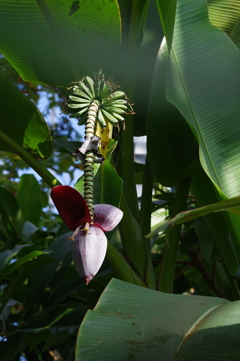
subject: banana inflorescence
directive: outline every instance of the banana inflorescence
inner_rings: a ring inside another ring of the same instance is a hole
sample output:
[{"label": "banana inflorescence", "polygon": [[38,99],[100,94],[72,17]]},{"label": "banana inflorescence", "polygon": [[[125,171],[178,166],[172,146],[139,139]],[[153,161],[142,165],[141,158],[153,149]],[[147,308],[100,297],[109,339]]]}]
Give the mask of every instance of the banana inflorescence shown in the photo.
[{"label": "banana inflorescence", "polygon": [[87,122],[89,106],[91,106],[92,102],[97,100],[99,103],[99,108],[97,114],[97,120],[103,130],[106,126],[106,122],[108,122],[115,126],[119,127],[119,123],[123,123],[124,127],[124,114],[133,114],[133,109],[128,99],[123,91],[117,90],[117,86],[109,79],[105,79],[102,73],[95,75],[95,80],[87,76],[85,77],[71,88],[74,95],[70,95],[69,98],[71,102],[67,105],[71,113],[71,117],[81,117],[79,124],[81,125]]},{"label": "banana inflorescence", "polygon": [[[106,80],[101,72],[95,75],[95,80],[87,76],[71,87],[74,95],[69,96],[70,101],[68,104],[68,108],[71,114],[70,117],[75,117],[80,118],[79,125],[85,124],[85,140],[83,144],[74,154],[77,154],[84,162],[84,197],[91,215],[92,225],[94,221],[93,204],[94,176],[94,162],[102,161],[105,158],[97,151],[100,138],[96,134],[96,123],[98,122],[102,130],[101,133],[108,132],[109,127],[109,123],[113,126],[119,127],[119,123],[123,123],[123,128],[125,127],[124,118],[124,114],[134,114],[132,106],[129,101],[124,92],[116,89],[118,88],[110,79]],[[98,161],[94,158],[98,156]]]}]

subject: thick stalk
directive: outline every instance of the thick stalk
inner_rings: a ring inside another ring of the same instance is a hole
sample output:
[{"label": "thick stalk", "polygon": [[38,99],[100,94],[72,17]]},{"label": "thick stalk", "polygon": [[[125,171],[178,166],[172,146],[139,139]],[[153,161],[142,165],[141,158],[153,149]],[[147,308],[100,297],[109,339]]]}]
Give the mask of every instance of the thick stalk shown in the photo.
[{"label": "thick stalk", "polygon": [[[84,197],[88,207],[91,216],[92,224],[94,221],[93,203],[94,195],[94,155],[92,149],[88,149],[85,154],[84,165]],[[85,127],[85,139],[89,140],[93,137],[95,133],[95,129],[97,114],[100,104],[98,100],[93,100],[90,105],[88,111],[87,115],[87,119]]]},{"label": "thick stalk", "polygon": [[115,277],[121,280],[131,283],[144,287],[148,287],[144,280],[142,278],[130,265],[123,255],[120,254],[110,242],[108,242],[107,252],[106,254],[106,258],[111,268],[112,268],[114,277]]},{"label": "thick stalk", "polygon": [[187,255],[191,258],[192,262],[192,263],[198,270],[202,275],[212,289],[218,297],[227,299],[227,298],[223,292],[221,290],[215,283],[213,278],[209,273],[205,267],[204,267],[199,258],[197,253],[192,250],[191,250],[187,252]]},{"label": "thick stalk", "polygon": [[[162,265],[161,264],[160,275],[157,290],[168,293],[172,293],[175,271],[176,264],[177,254],[179,243],[181,229],[181,225],[176,225],[168,230],[166,234],[166,241]],[[189,176],[188,178],[181,180],[177,188],[177,195],[173,212],[172,218],[180,212],[185,210],[187,200],[188,196],[191,179]]]},{"label": "thick stalk", "polygon": [[58,185],[61,185],[61,183],[43,166],[32,154],[27,151],[20,145],[14,140],[2,131],[0,129],[0,141],[1,141],[9,147],[20,157],[33,169],[38,173],[41,177],[51,188]]},{"label": "thick stalk", "polygon": [[[152,201],[152,197],[153,175],[153,171],[148,157],[147,155],[144,169],[143,180],[142,197],[141,201],[140,222],[140,223],[144,237],[145,236],[151,232],[151,219]],[[150,245],[150,241],[146,241],[149,242],[146,244]]]},{"label": "thick stalk", "polygon": [[[139,220],[139,213],[137,196],[135,179],[134,166],[133,126],[133,116],[128,116],[126,120],[126,130],[122,132],[117,169],[119,174],[123,180],[123,188],[126,200],[135,218]],[[141,37],[147,11],[149,0],[144,2],[146,8],[144,12],[142,8],[142,2],[139,0],[132,0],[131,5],[132,7],[128,43],[128,61],[123,83],[123,88],[130,99],[134,99],[135,88],[136,84],[138,56],[142,38]]]}]

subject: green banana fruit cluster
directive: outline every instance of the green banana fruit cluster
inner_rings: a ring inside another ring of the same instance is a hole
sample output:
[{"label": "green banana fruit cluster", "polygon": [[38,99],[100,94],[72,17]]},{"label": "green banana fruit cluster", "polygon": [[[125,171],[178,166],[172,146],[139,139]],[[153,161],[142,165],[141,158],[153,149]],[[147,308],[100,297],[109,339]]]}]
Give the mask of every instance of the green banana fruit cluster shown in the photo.
[{"label": "green banana fruit cluster", "polygon": [[106,127],[106,122],[110,122],[114,126],[119,126],[119,122],[124,124],[124,114],[134,114],[133,109],[128,99],[123,91],[116,90],[116,85],[110,80],[106,80],[103,74],[101,73],[95,76],[95,80],[87,76],[85,77],[71,88],[74,95],[70,95],[69,98],[71,102],[67,104],[72,117],[81,117],[79,125],[85,124],[88,116],[88,109],[93,101],[98,100],[100,104],[97,114],[97,120],[102,129]]}]

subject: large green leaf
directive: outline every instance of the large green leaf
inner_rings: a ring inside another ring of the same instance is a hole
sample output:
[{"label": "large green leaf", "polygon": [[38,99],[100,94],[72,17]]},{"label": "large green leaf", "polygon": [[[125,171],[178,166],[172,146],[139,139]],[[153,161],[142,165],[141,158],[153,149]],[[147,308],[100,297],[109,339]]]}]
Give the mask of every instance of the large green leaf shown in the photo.
[{"label": "large green leaf", "polygon": [[208,0],[208,6],[209,18],[212,24],[217,27],[226,32],[235,44],[240,48],[240,5],[239,1],[233,0]]},{"label": "large green leaf", "polygon": [[8,2],[0,0],[0,50],[21,75],[24,80],[50,85],[67,86],[70,82],[78,80],[87,73],[91,75],[93,70],[98,70],[101,66],[104,72],[111,74],[120,42],[120,17],[118,5],[116,0],[106,2],[101,0],[85,1],[77,1],[67,0],[60,2],[56,0],[37,1],[31,0],[26,3],[12,1]]},{"label": "large green leaf", "polygon": [[[4,78],[5,77],[0,76],[0,95],[1,93],[0,102],[0,131],[9,136],[14,141],[29,151],[38,158],[48,158],[52,152],[52,142],[50,133],[46,123],[43,117],[32,101],[28,98],[16,87]],[[1,140],[0,149],[3,150],[10,150]]]},{"label": "large green leaf", "polygon": [[164,39],[158,54],[152,83],[147,120],[147,135],[148,133],[147,144],[148,154],[155,173],[160,183],[166,186],[174,186],[178,184],[181,174],[194,160],[198,158],[198,145],[189,127],[179,111],[170,103],[166,99],[166,91],[165,84],[166,70],[168,58],[168,52],[166,43]]},{"label": "large green leaf", "polygon": [[239,301],[231,303],[224,299],[208,297],[165,294],[126,283],[116,280],[112,280],[104,292],[95,310],[88,311],[80,328],[77,342],[76,361],[82,360],[87,361],[99,359],[107,361],[138,360],[180,360],[184,361],[201,360],[221,360],[239,360],[240,344],[239,322],[240,314]]},{"label": "large green leaf", "polygon": [[178,4],[174,34],[173,45],[171,53],[166,81],[167,87],[167,99],[176,106],[187,120],[199,142],[200,148],[200,158],[203,168],[215,183],[229,198],[239,194],[240,171],[239,164],[240,144],[239,140],[240,134],[240,125],[239,121],[240,105],[239,99],[240,95],[240,74],[239,70],[240,58],[240,52],[225,33],[211,25],[208,16],[206,2],[202,0],[180,0]]},{"label": "large green leaf", "polygon": [[18,191],[17,199],[22,211],[25,221],[29,221],[38,226],[39,220],[41,213],[42,208],[41,201],[41,193],[40,186],[36,179],[34,175],[30,174],[23,174],[20,179]]}]

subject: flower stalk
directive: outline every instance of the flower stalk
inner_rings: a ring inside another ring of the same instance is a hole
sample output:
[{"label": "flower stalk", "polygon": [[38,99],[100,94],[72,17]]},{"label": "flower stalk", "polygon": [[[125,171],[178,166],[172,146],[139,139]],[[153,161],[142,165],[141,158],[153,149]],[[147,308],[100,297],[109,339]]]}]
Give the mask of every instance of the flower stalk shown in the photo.
[{"label": "flower stalk", "polygon": [[[124,127],[124,115],[128,109],[132,112],[132,108],[128,101],[124,92],[120,91],[113,91],[116,86],[109,80],[106,81],[102,73],[96,76],[95,81],[89,77],[86,77],[76,85],[72,87],[74,95],[69,96],[71,102],[68,104],[68,108],[78,110],[70,116],[73,117],[81,117],[79,124],[85,124],[85,140],[81,147],[74,152],[84,163],[84,198],[73,188],[66,186],[60,186],[53,188],[51,195],[54,202],[59,212],[68,228],[74,231],[73,235],[70,238],[73,243],[72,248],[72,256],[78,272],[87,285],[96,274],[101,266],[106,254],[107,246],[107,239],[103,231],[110,231],[117,226],[123,216],[123,212],[117,208],[111,205],[105,204],[94,205],[94,162],[101,163],[104,159],[103,153],[99,147],[102,133],[106,144],[106,130],[109,129],[108,123],[119,128],[119,122],[122,122]],[[101,128],[100,136],[96,135],[96,128],[97,121]]]},{"label": "flower stalk", "polygon": [[[84,161],[84,197],[88,207],[91,217],[91,223],[95,222],[94,221],[93,205],[94,193],[94,160],[95,156],[92,149],[86,150]],[[88,109],[87,114],[87,119],[85,127],[85,140],[91,140],[95,133],[97,114],[100,106],[100,102],[95,99],[91,103]]]}]

